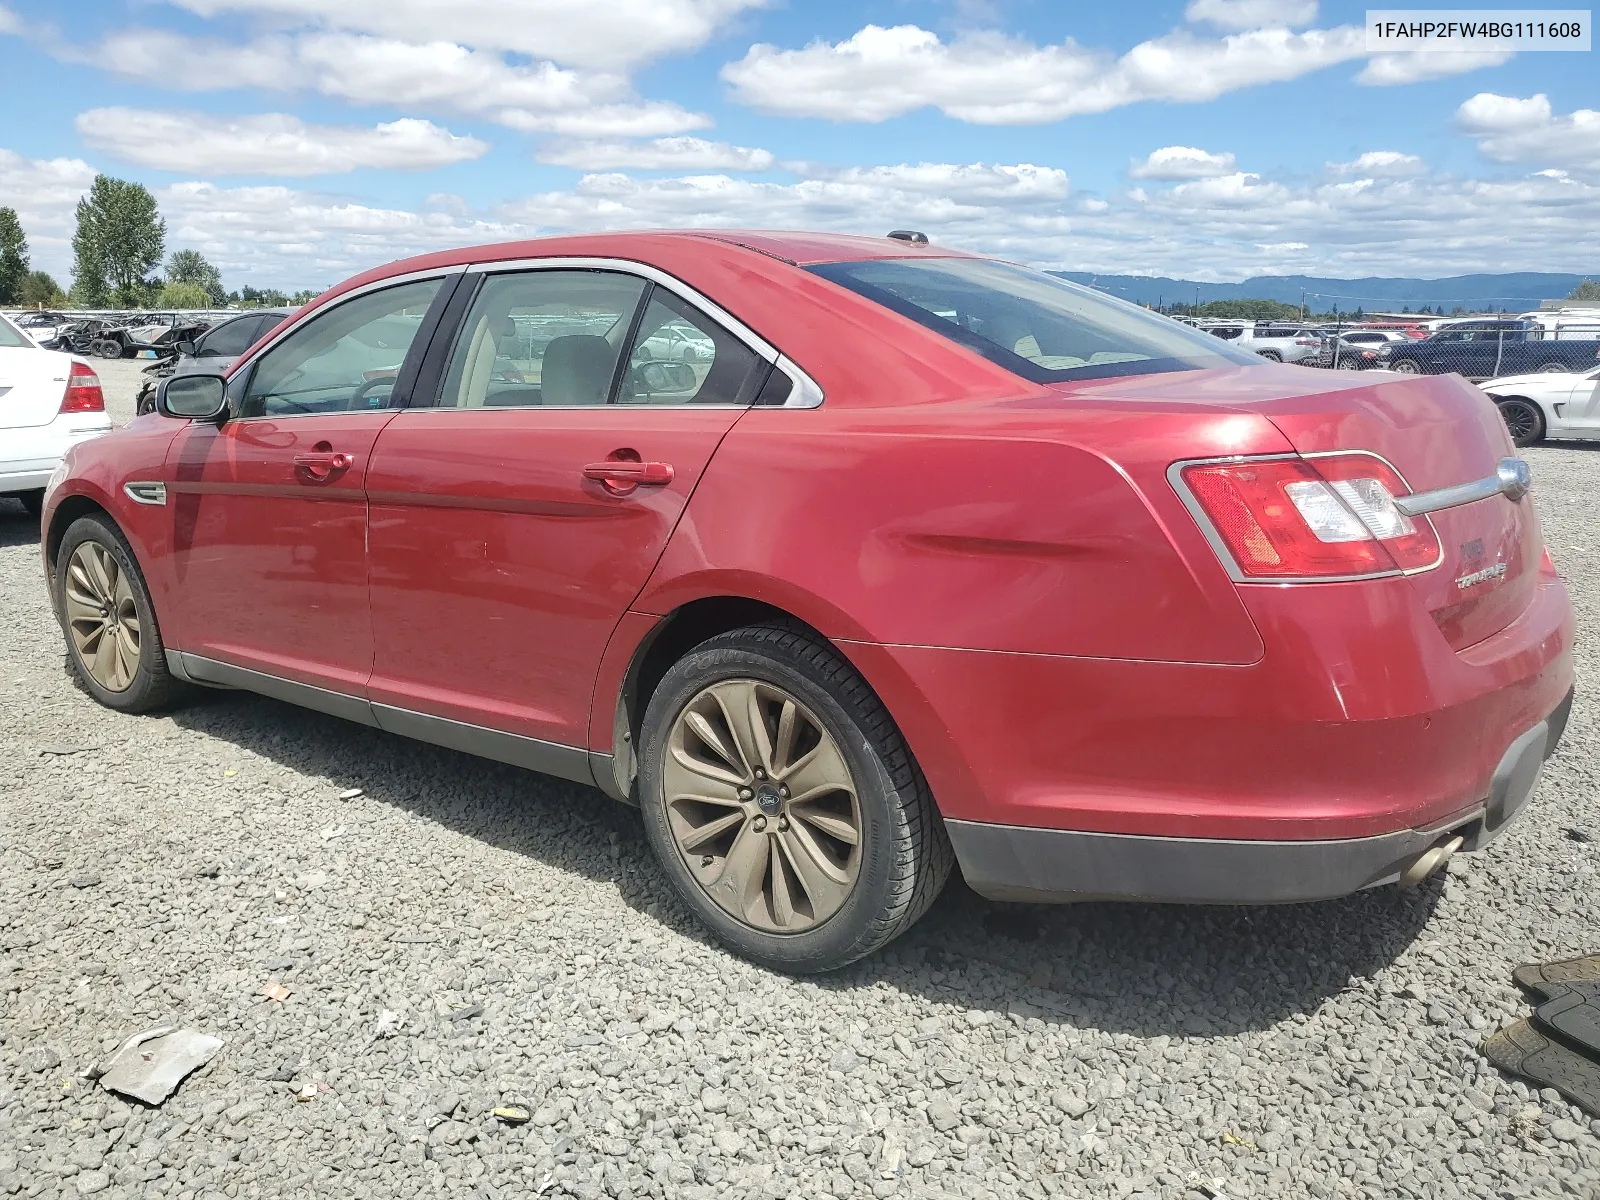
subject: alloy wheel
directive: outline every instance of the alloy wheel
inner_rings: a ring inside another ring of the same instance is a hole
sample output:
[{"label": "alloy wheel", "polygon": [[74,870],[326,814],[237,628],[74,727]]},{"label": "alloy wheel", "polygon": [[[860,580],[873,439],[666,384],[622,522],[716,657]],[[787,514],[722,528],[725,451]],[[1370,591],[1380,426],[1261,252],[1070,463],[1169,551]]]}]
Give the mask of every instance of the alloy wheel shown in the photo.
[{"label": "alloy wheel", "polygon": [[1418,366],[1413,360],[1407,359],[1399,359],[1390,364],[1390,369],[1398,373],[1407,374],[1419,374],[1420,370]]},{"label": "alloy wheel", "polygon": [[737,920],[763,932],[796,933],[823,923],[846,903],[858,878],[864,838],[860,804],[853,775],[835,739],[805,705],[779,686],[750,679],[722,680],[698,692],[683,708],[672,725],[662,770],[668,824],[678,849],[693,876],[711,899]]},{"label": "alloy wheel", "polygon": [[1538,425],[1538,415],[1529,404],[1517,401],[1505,402],[1499,408],[1508,432],[1514,442],[1520,444],[1535,435]]},{"label": "alloy wheel", "polygon": [[124,692],[132,683],[139,667],[142,631],[130,581],[108,549],[96,541],[84,541],[73,552],[66,566],[67,576],[63,593],[69,632],[80,661],[98,685],[110,692]]}]

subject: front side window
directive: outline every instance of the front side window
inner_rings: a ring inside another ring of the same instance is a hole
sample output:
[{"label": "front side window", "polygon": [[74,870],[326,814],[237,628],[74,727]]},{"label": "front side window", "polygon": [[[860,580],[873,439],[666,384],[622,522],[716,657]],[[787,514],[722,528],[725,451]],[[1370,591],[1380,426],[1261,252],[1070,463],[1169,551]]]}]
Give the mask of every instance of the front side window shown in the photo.
[{"label": "front side window", "polygon": [[258,359],[240,404],[239,417],[288,416],[387,408],[397,376],[442,280],[435,278],[370,292],[315,314]]},{"label": "front side window", "polygon": [[929,328],[1031,381],[1043,383],[1244,365],[1260,366],[1260,359],[1163,316],[1047,274],[991,260],[951,258],[900,258],[818,264],[807,269]]}]

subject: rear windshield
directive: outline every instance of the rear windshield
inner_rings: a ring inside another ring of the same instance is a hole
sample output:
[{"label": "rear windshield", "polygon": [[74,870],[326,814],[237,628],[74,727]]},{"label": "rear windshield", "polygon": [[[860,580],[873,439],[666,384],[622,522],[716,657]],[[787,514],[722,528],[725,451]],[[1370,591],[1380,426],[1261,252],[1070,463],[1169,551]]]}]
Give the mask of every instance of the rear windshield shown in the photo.
[{"label": "rear windshield", "polygon": [[1031,381],[1043,383],[1191,370],[1241,364],[1262,365],[1264,360],[1178,322],[1042,272],[985,259],[936,258],[852,261],[814,265],[808,269],[927,327]]},{"label": "rear windshield", "polygon": [[0,317],[0,347],[13,348],[33,347],[35,343],[25,336],[5,318]]}]

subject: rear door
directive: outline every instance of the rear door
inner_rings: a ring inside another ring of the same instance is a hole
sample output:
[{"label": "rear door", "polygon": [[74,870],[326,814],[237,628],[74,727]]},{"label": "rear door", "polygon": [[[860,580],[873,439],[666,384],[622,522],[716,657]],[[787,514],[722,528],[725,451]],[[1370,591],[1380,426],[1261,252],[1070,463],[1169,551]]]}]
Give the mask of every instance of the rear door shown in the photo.
[{"label": "rear door", "polygon": [[[455,721],[572,748],[586,746],[592,686],[611,631],[645,583],[717,445],[757,394],[768,365],[739,337],[671,291],[626,270],[500,270],[483,276],[440,372],[437,404],[404,410],[382,431],[370,473],[372,602],[376,660],[369,694],[385,727],[471,748]],[[694,347],[694,357],[657,358],[665,346]]]},{"label": "rear door", "polygon": [[231,378],[232,416],[221,424],[193,421],[175,437],[166,463],[181,648],[190,653],[344,694],[361,695],[373,661],[367,583],[367,509],[365,485],[373,444],[393,415],[395,385],[444,281],[439,276],[369,290],[319,311]]}]

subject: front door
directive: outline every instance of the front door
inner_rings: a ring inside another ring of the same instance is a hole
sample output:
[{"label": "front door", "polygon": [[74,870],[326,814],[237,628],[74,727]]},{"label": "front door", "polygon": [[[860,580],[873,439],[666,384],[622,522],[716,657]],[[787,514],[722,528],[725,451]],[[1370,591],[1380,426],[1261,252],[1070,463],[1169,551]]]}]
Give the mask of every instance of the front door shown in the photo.
[{"label": "front door", "polygon": [[[648,578],[714,450],[759,389],[767,365],[734,336],[663,288],[622,272],[554,269],[499,273],[485,277],[457,335],[435,407],[411,407],[383,429],[369,474],[375,666],[368,694],[373,703],[568,747],[585,747],[595,674],[611,633]],[[391,714],[396,727],[472,749],[472,732]]]},{"label": "front door", "polygon": [[231,382],[232,412],[223,423],[193,422],[175,439],[166,464],[179,612],[174,644],[188,653],[341,692],[360,694],[371,670],[372,643],[367,581],[365,484],[374,442],[396,412],[390,407],[394,383],[442,281],[430,278],[367,293],[319,312],[266,352]]},{"label": "front door", "polygon": [[1576,379],[1562,408],[1563,424],[1568,428],[1588,430],[1600,429],[1600,370],[1589,372]]}]

